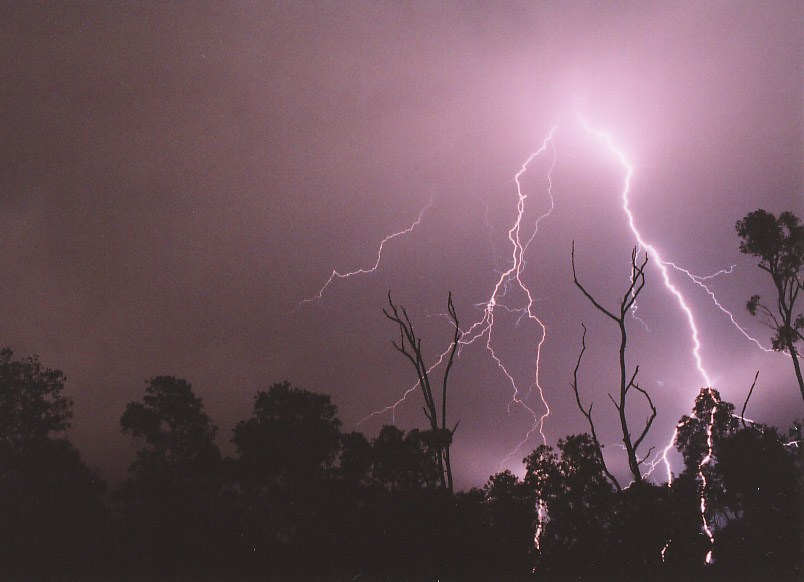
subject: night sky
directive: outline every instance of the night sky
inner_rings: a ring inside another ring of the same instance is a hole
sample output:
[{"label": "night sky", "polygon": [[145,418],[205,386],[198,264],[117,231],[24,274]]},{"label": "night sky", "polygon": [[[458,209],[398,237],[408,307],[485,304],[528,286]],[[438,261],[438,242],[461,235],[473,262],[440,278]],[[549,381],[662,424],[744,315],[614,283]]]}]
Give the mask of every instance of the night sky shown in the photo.
[{"label": "night sky", "polygon": [[[414,369],[390,346],[398,331],[381,314],[389,289],[412,316],[431,362],[452,337],[444,312],[450,290],[463,327],[479,320],[500,272],[510,267],[508,231],[516,216],[516,173],[560,119],[553,144],[520,179],[526,199],[522,228],[529,238],[538,217],[548,209],[547,176],[550,166],[555,209],[541,224],[527,253],[524,277],[546,331],[539,378],[552,413],[543,426],[548,442],[587,429],[569,388],[585,322],[588,348],[579,379],[583,399],[594,404],[602,442],[617,443],[616,412],[605,394],[618,386],[617,330],[573,286],[569,247],[575,239],[578,277],[599,300],[613,309],[628,285],[630,251],[635,243],[620,198],[626,170],[601,140],[582,129],[575,112],[612,137],[634,168],[630,199],[636,227],[663,258],[702,276],[736,265],[731,273],[705,281],[738,323],[768,347],[770,332],[743,307],[754,292],[771,298],[770,280],[739,249],[734,223],[755,208],[804,214],[804,7],[792,2],[487,3],[291,2],[189,3],[3,3],[0,9],[0,233],[0,343],[65,371],[76,412],[70,437],[93,467],[112,482],[122,477],[136,446],[118,430],[125,403],[141,398],[147,377],[167,374],[188,379],[220,428],[219,444],[229,454],[232,427],[250,414],[255,392],[285,379],[302,388],[332,394],[345,428],[374,436],[392,414],[357,421],[398,399],[415,381]],[[451,375],[450,419],[461,420],[452,454],[457,487],[483,484],[533,425],[527,410],[511,402],[512,389],[483,345],[463,348]],[[757,369],[761,374],[747,416],[787,428],[804,410],[788,356],[763,352],[740,333],[701,288],[673,272],[699,325],[702,360],[715,388],[740,408]],[[649,329],[629,317],[629,361],[660,410],[648,443],[662,447],[704,383],[693,359],[689,325],[651,260],[638,313]],[[535,356],[542,329],[499,307],[492,344],[526,395],[535,378]],[[432,199],[415,231],[388,242],[376,273],[333,282],[318,301],[296,306],[317,293],[332,272],[372,267],[382,238],[408,227]],[[392,418],[403,429],[426,426],[418,392]],[[513,469],[542,439],[536,434],[503,467]],[[625,472],[625,455],[606,447],[618,475]],[[631,410],[637,426],[648,413],[641,402]],[[513,309],[523,298],[514,292],[499,302]],[[544,409],[533,391],[525,401],[540,415]]]}]

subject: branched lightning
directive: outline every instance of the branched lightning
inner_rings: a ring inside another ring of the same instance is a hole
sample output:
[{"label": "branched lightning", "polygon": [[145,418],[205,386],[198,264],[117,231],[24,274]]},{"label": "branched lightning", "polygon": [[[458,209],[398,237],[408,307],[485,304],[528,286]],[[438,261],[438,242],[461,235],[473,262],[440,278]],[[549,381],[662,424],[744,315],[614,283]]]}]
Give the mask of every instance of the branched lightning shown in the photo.
[{"label": "branched lightning", "polygon": [[432,204],[432,197],[420,212],[416,220],[407,228],[387,236],[380,242],[377,252],[377,256],[374,265],[368,268],[360,268],[344,273],[333,270],[330,276],[324,284],[314,296],[303,300],[299,303],[294,313],[298,311],[305,304],[317,301],[321,302],[325,291],[335,279],[347,279],[359,275],[363,275],[375,272],[379,267],[382,260],[382,254],[386,243],[396,238],[412,232],[421,223],[423,216],[426,211]]},{"label": "branched lightning", "polygon": [[735,320],[734,315],[719,302],[712,290],[703,282],[722,274],[731,274],[736,265],[732,265],[727,269],[721,270],[709,276],[698,276],[681,267],[667,261],[668,265],[687,276],[691,281],[703,289],[709,296],[717,308],[727,316],[734,327],[747,339],[753,343],[760,349],[765,352],[772,353],[774,350],[764,347],[757,339],[752,336]]},{"label": "branched lightning", "polygon": [[[629,208],[629,197],[631,180],[633,169],[623,152],[617,147],[609,134],[592,128],[579,116],[582,124],[588,131],[601,139],[620,162],[626,172],[625,181],[622,193],[622,206],[628,220],[629,226],[640,248],[651,254],[661,273],[665,286],[676,299],[689,324],[693,346],[692,352],[699,372],[707,387],[711,386],[710,377],[704,367],[700,352],[701,346],[694,316],[683,295],[672,282],[669,275],[669,268],[673,268],[684,273],[700,286],[709,291],[703,282],[704,278],[695,276],[688,271],[664,260],[655,247],[646,242],[637,228],[634,217]],[[714,535],[706,519],[706,480],[702,468],[712,460],[712,434],[715,407],[707,426],[707,440],[708,450],[707,454],[698,466],[698,474],[701,480],[700,509],[703,529],[710,541],[710,549],[706,557],[706,564],[712,563],[712,546],[714,542]],[[675,442],[679,427],[677,426],[669,444],[664,450],[663,458],[668,470],[668,483],[672,483],[672,477],[666,455]],[[661,551],[663,560],[670,540]]]},{"label": "branched lightning", "polygon": [[[550,216],[555,207],[552,179],[557,160],[553,139],[559,123],[552,127],[539,148],[528,157],[514,177],[517,197],[515,218],[507,233],[510,244],[510,256],[504,269],[497,271],[498,277],[487,300],[477,305],[481,313],[479,319],[461,331],[457,355],[464,348],[477,342],[485,347],[510,387],[511,395],[507,408],[517,405],[528,413],[532,421],[531,426],[515,447],[500,463],[500,468],[511,459],[537,431],[545,444],[544,424],[551,412],[540,379],[541,353],[547,337],[547,327],[534,311],[534,294],[521,278],[527,266],[526,253],[538,232],[541,221]],[[727,315],[732,324],[750,341],[765,352],[772,352],[739,325],[732,313],[720,303],[706,282],[716,276],[730,274],[734,266],[706,276],[696,275],[672,262],[665,260],[655,246],[645,240],[630,207],[631,183],[634,170],[627,157],[608,133],[592,127],[578,114],[579,120],[584,129],[602,143],[624,169],[624,181],[621,194],[622,208],[640,253],[648,253],[659,270],[665,287],[675,299],[689,326],[694,361],[705,386],[711,386],[711,380],[702,360],[699,333],[693,313],[684,296],[671,278],[671,270],[684,276],[707,293],[717,308]],[[526,392],[519,386],[508,366],[494,350],[495,326],[495,312],[497,308],[520,315],[516,323],[532,322],[541,334],[535,350],[535,367],[533,381]],[[532,232],[524,233],[522,224],[528,196],[524,193],[520,179],[535,159],[549,150],[553,153],[552,162],[546,176],[549,208],[535,220]],[[421,211],[417,219],[405,229],[387,236],[380,242],[375,262],[372,266],[343,273],[334,270],[316,295],[299,303],[297,311],[305,304],[323,299],[323,295],[333,281],[374,272],[380,267],[386,242],[411,232],[419,225],[432,200]],[[698,474],[701,484],[700,510],[703,529],[710,541],[710,549],[705,562],[711,564],[714,535],[706,517],[706,480],[703,468],[712,461],[714,406],[706,430],[708,452],[698,465]],[[676,443],[679,430],[684,426],[681,422],[675,428],[669,444],[651,460],[645,460],[649,468],[645,476],[650,476],[662,461],[667,469],[667,482],[670,487],[674,479],[666,456]],[[394,403],[373,412],[359,422],[390,412],[394,421],[396,409],[418,388],[418,383],[407,389]],[[538,548],[543,521],[547,514],[547,507],[540,500],[538,528],[534,542]],[[540,415],[526,401],[535,386],[543,411]],[[524,294],[524,301],[513,307],[502,301],[513,292]],[[429,368],[428,373],[441,365],[453,346],[449,345]],[[647,324],[637,315],[635,303],[631,314],[649,331]],[[488,208],[486,205],[486,227],[493,232],[487,218]],[[663,560],[670,542],[661,551]]]},{"label": "branched lightning", "polygon": [[698,331],[693,314],[682,294],[671,281],[668,270],[669,263],[665,262],[656,248],[646,242],[636,226],[635,220],[629,206],[629,199],[631,180],[633,173],[633,168],[628,161],[625,155],[615,144],[611,136],[603,131],[591,128],[583,118],[578,116],[585,129],[603,141],[625,169],[626,174],[622,194],[622,206],[627,218],[629,226],[639,246],[650,254],[660,270],[665,286],[676,299],[682,311],[686,316],[691,332],[693,347],[693,355],[699,372],[707,386],[712,385],[708,374],[704,368],[700,352],[701,346],[698,336]]},{"label": "branched lightning", "polygon": [[[509,266],[499,274],[488,300],[478,305],[482,312],[481,318],[467,328],[461,330],[462,336],[459,342],[459,350],[476,342],[482,342],[495,363],[506,379],[512,390],[512,395],[507,408],[517,405],[527,412],[532,421],[531,426],[518,444],[500,463],[501,468],[537,431],[546,443],[543,425],[550,412],[539,377],[539,366],[542,348],[546,338],[546,327],[533,310],[534,299],[531,291],[521,279],[526,265],[525,253],[534,239],[541,221],[552,213],[555,205],[552,193],[552,173],[556,163],[555,149],[551,166],[547,176],[547,193],[550,203],[550,208],[536,219],[533,231],[524,243],[522,224],[527,196],[523,191],[520,180],[533,160],[540,156],[552,145],[553,135],[557,127],[557,123],[550,131],[539,149],[531,154],[514,177],[517,191],[516,219],[508,231],[508,238],[511,244],[511,252]],[[519,313],[519,324],[526,318],[536,324],[542,333],[536,348],[534,380],[528,392],[535,386],[545,411],[540,415],[525,402],[526,396],[505,364],[493,347],[495,316],[496,307],[506,311]],[[372,413],[360,421],[361,423],[375,416],[388,412],[394,415],[396,410],[419,385],[415,383],[394,403]],[[513,290],[519,289],[526,297],[525,306],[512,308],[500,301]],[[451,343],[439,356],[434,364],[428,369],[428,373],[439,366],[452,348]]]}]

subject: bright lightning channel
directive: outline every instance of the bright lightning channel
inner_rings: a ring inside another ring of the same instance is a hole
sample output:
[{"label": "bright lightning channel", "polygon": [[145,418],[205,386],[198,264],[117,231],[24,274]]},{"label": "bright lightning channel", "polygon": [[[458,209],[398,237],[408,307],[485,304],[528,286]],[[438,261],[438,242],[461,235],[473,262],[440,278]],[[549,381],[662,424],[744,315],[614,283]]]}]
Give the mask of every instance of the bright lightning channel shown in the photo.
[{"label": "bright lightning channel", "polygon": [[[656,248],[645,241],[637,227],[629,206],[629,195],[633,168],[622,151],[616,146],[612,137],[603,131],[592,128],[579,114],[578,117],[585,129],[603,141],[625,169],[626,174],[622,195],[622,206],[628,220],[629,226],[640,248],[651,254],[661,273],[665,286],[676,298],[681,309],[685,314],[690,328],[693,345],[693,355],[699,372],[707,387],[711,387],[711,380],[704,367],[700,352],[701,346],[694,316],[683,295],[672,283],[669,276],[668,267],[683,271],[697,283],[707,289],[701,278],[697,278],[689,272],[663,260]],[[701,481],[700,508],[703,529],[710,541],[710,549],[706,557],[706,564],[712,563],[712,547],[714,543],[714,535],[706,519],[706,500],[705,495],[706,481],[702,468],[712,459],[712,432],[714,417],[714,411],[707,427],[707,454],[698,467],[698,474]],[[673,481],[666,455],[674,443],[677,435],[677,426],[669,445],[665,448],[663,457],[669,475],[668,484]],[[670,540],[661,551],[663,559]]]},{"label": "bright lightning channel", "polygon": [[699,372],[707,386],[711,385],[710,377],[704,368],[700,352],[701,345],[698,336],[698,331],[693,314],[682,294],[672,283],[668,271],[669,263],[665,262],[655,247],[646,242],[636,226],[635,220],[630,210],[629,203],[629,197],[633,168],[628,161],[624,153],[615,145],[612,136],[602,131],[591,127],[579,114],[578,117],[585,129],[603,141],[625,169],[626,175],[622,195],[623,209],[627,217],[630,228],[639,246],[649,252],[660,270],[666,287],[676,298],[681,309],[686,316],[691,332],[693,344],[693,355]]},{"label": "bright lightning channel", "polygon": [[[533,294],[521,278],[526,265],[525,254],[537,233],[540,222],[551,214],[555,206],[552,191],[552,174],[557,161],[553,140],[553,136],[558,127],[558,123],[552,127],[540,148],[529,156],[514,177],[517,190],[516,218],[508,231],[508,238],[511,244],[510,266],[501,272],[488,300],[478,306],[482,308],[482,317],[463,332],[463,336],[459,341],[459,350],[485,337],[485,347],[511,386],[512,394],[508,409],[516,403],[530,414],[533,424],[519,443],[500,463],[501,467],[538,431],[545,444],[544,422],[551,413],[540,380],[539,367],[542,348],[546,340],[547,328],[533,310]],[[660,270],[665,287],[676,299],[688,322],[693,346],[692,353],[698,371],[706,386],[711,386],[710,377],[703,364],[699,335],[694,316],[683,295],[670,279],[669,268],[681,273],[705,290],[720,310],[727,314],[734,326],[748,339],[765,351],[771,351],[764,347],[738,324],[731,312],[721,305],[704,281],[717,275],[731,272],[731,268],[706,277],[698,276],[663,258],[654,246],[646,242],[638,228],[629,204],[633,168],[622,150],[616,146],[610,134],[591,127],[579,113],[578,118],[585,130],[602,141],[625,169],[624,185],[621,196],[623,209],[640,251],[649,252]],[[536,387],[544,410],[540,416],[525,402],[518,384],[492,346],[496,306],[508,311],[517,311],[541,329],[541,337],[536,348],[534,381],[530,388]],[[547,177],[550,208],[537,219],[530,237],[523,244],[522,223],[527,195],[523,193],[520,178],[528,169],[531,162],[545,152],[550,146],[553,152],[553,160]],[[344,273],[334,270],[315,296],[302,301],[297,308],[314,301],[321,302],[325,291],[335,279],[345,279],[374,272],[379,268],[385,245],[393,239],[411,232],[420,224],[424,213],[430,206],[432,201],[423,208],[418,217],[409,227],[386,237],[380,243],[374,265]],[[701,468],[711,460],[712,452],[711,436],[713,417],[707,429],[708,453],[698,468],[702,483],[701,508],[703,528],[712,543],[714,537],[705,517],[706,505],[704,493],[706,481]],[[667,468],[668,484],[672,485],[672,475],[666,453],[674,446],[680,426],[676,426],[670,442],[660,455],[650,463],[649,475],[661,460]],[[512,287],[517,288],[527,296],[526,306],[514,310],[499,301],[508,294]],[[418,383],[407,389],[395,403],[371,413],[359,423],[390,411],[394,420],[396,408],[418,387]],[[427,371],[429,372],[439,366],[451,349],[451,344]],[[711,549],[706,558],[707,564],[711,562]],[[641,322],[634,309],[633,315]],[[663,559],[667,545],[662,551]]]},{"label": "bright lightning channel", "polygon": [[[508,238],[511,244],[510,266],[500,273],[488,299],[477,306],[482,308],[482,317],[462,332],[462,337],[459,341],[459,355],[461,349],[485,338],[485,347],[513,390],[507,409],[516,404],[526,411],[532,419],[531,427],[516,446],[500,463],[501,469],[530,438],[538,430],[543,442],[547,442],[543,429],[544,423],[550,412],[539,377],[539,368],[542,348],[546,339],[547,328],[533,310],[534,299],[532,293],[521,278],[526,265],[525,254],[529,246],[534,239],[541,221],[551,214],[555,206],[552,190],[552,174],[557,160],[553,143],[553,135],[557,128],[557,123],[551,129],[539,148],[528,157],[514,177],[517,190],[516,218],[508,231]],[[536,387],[544,410],[540,416],[525,401],[521,390],[513,376],[492,346],[495,317],[495,309],[498,307],[506,311],[518,311],[521,319],[526,317],[540,328],[541,336],[536,348],[534,381],[530,388]],[[520,179],[534,159],[542,155],[550,147],[553,152],[553,159],[547,175],[547,193],[550,203],[549,209],[537,218],[534,229],[529,238],[523,243],[522,223],[527,196],[522,189]],[[510,292],[512,287],[519,288],[527,298],[526,305],[518,309],[512,309],[499,301]],[[418,386],[418,382],[405,391],[396,402],[372,413],[360,421],[360,423],[380,414],[391,412],[394,419],[396,410]],[[440,365],[452,347],[451,343],[429,369],[428,373]]]},{"label": "bright lightning channel", "polygon": [[[713,429],[718,401],[714,400],[706,432],[707,438],[707,453],[698,466],[698,475],[701,481],[701,486],[700,509],[703,529],[709,539],[710,547],[705,559],[706,564],[712,564],[712,548],[714,544],[714,535],[708,523],[706,516],[706,503],[705,498],[707,483],[703,470],[704,466],[711,462],[713,451]],[[708,388],[708,394],[714,398],[712,389]]]},{"label": "bright lightning channel", "polygon": [[690,280],[703,289],[710,297],[717,308],[727,316],[734,327],[747,339],[753,343],[761,350],[768,353],[774,353],[774,350],[764,347],[759,340],[749,334],[735,319],[734,315],[719,302],[714,293],[704,282],[704,281],[723,274],[731,274],[736,265],[731,265],[728,269],[724,269],[708,276],[701,276],[695,275],[687,270],[668,261],[668,265],[687,276]]}]

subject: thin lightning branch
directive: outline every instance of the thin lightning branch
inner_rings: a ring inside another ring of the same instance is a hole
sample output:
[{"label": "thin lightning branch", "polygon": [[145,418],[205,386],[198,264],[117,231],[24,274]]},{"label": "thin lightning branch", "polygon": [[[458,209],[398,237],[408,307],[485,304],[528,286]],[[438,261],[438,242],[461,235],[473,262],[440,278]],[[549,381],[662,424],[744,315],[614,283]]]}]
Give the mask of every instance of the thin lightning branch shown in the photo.
[{"label": "thin lightning branch", "polygon": [[427,204],[420,212],[417,219],[407,228],[387,236],[382,240],[378,248],[376,260],[373,266],[366,268],[360,268],[343,274],[334,269],[325,283],[319,290],[317,294],[300,302],[294,312],[298,312],[305,304],[317,301],[322,302],[324,293],[331,283],[336,279],[347,279],[354,276],[368,274],[376,271],[379,267],[385,245],[393,239],[412,232],[421,223],[424,213],[429,209],[432,204],[432,197]]},{"label": "thin lightning branch", "polygon": [[[537,219],[533,234],[523,246],[521,239],[521,226],[527,195],[523,194],[520,177],[526,172],[530,162],[547,150],[548,144],[552,145],[553,135],[559,124],[553,126],[539,149],[526,160],[514,178],[517,188],[517,217],[507,236],[512,244],[512,266],[501,275],[485,308],[483,321],[487,322],[488,330],[486,346],[493,358],[512,386],[513,394],[508,409],[514,402],[529,412],[534,422],[530,429],[514,449],[501,461],[501,467],[519,450],[537,429],[546,445],[546,438],[543,431],[544,422],[551,412],[544,395],[539,376],[539,368],[542,348],[546,339],[547,327],[532,311],[534,301],[530,290],[522,281],[521,276],[525,266],[524,254],[534,237],[542,220],[551,214],[554,208],[554,200],[552,194],[552,173],[556,163],[555,149],[552,163],[547,175],[548,183],[547,193],[550,200],[550,208]],[[535,379],[530,388],[536,387],[545,412],[539,417],[520,397],[519,390],[513,378],[494,351],[491,344],[494,319],[494,310],[501,287],[514,282],[527,296],[526,312],[528,318],[536,323],[541,329],[541,338],[537,345],[535,363]]]},{"label": "thin lightning branch", "polygon": [[[412,387],[408,388],[396,402],[381,409],[374,411],[357,422],[358,426],[376,416],[378,416],[388,412],[392,412],[392,424],[395,424],[395,416],[396,408],[406,400],[409,394],[415,391],[419,386],[419,382],[416,382]],[[441,364],[446,356],[452,349],[453,344],[451,342],[449,346],[445,351],[441,353],[437,361],[426,370],[428,375]],[[462,343],[459,339],[459,351]],[[456,355],[460,356],[460,350]]]},{"label": "thin lightning branch", "polygon": [[671,262],[667,262],[668,265],[687,276],[692,281],[706,292],[710,297],[717,308],[724,313],[725,313],[735,328],[747,339],[753,343],[761,350],[771,354],[774,350],[764,347],[757,339],[752,336],[736,321],[732,312],[725,308],[717,299],[715,295],[707,285],[703,281],[713,278],[721,274],[731,274],[735,265],[733,265],[727,270],[722,270],[712,275],[703,277],[695,275],[683,268],[676,265]]}]

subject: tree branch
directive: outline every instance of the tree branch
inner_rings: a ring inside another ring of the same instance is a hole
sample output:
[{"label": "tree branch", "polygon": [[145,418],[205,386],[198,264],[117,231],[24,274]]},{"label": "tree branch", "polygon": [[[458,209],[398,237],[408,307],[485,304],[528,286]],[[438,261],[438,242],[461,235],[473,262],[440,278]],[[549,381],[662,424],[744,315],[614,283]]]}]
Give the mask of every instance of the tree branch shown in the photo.
[{"label": "tree branch", "polygon": [[442,428],[446,428],[447,391],[447,383],[449,374],[453,364],[454,359],[461,335],[458,318],[453,304],[451,290],[448,295],[448,311],[450,318],[454,324],[454,331],[451,349],[449,357],[443,377],[442,400]]},{"label": "tree branch", "polygon": [[651,409],[651,416],[646,422],[646,424],[641,434],[634,443],[634,450],[637,450],[640,445],[649,431],[657,415],[657,410],[654,405],[651,398],[646,390],[642,389],[639,385],[633,383],[633,387],[645,396]]},{"label": "tree branch", "polygon": [[577,279],[576,270],[574,260],[574,241],[572,241],[572,248],[571,259],[574,283],[583,293],[597,309],[615,321],[619,321],[617,317],[615,316],[596,301],[587,291]]},{"label": "tree branch", "polygon": [[587,329],[582,323],[583,330],[582,341],[582,347],[577,360],[573,373],[573,380],[571,384],[575,395],[577,406],[581,412],[586,418],[590,428],[592,439],[604,472],[609,479],[618,491],[621,491],[621,487],[618,481],[608,469],[602,453],[602,448],[598,439],[592,416],[593,403],[590,403],[588,410],[584,408],[580,400],[577,376],[583,355],[586,349],[585,340]]},{"label": "tree branch", "polygon": [[[574,240],[572,246],[572,262],[573,278],[576,285],[593,305],[597,309],[616,323],[620,332],[619,360],[620,376],[619,402],[609,393],[608,395],[619,415],[623,444],[627,454],[629,467],[636,482],[640,482],[642,478],[638,456],[638,449],[651,427],[656,416],[656,410],[648,393],[636,384],[635,379],[639,370],[638,365],[629,379],[627,375],[626,359],[627,335],[625,322],[627,314],[636,301],[645,284],[645,276],[644,271],[648,262],[648,253],[640,264],[637,260],[638,254],[637,246],[632,249],[631,258],[631,272],[630,283],[620,302],[618,317],[601,305],[583,286],[578,280],[574,260]],[[628,393],[633,386],[646,397],[652,412],[635,443],[632,439],[628,424],[626,409]]]},{"label": "tree branch", "polygon": [[[448,313],[454,325],[453,338],[443,378],[442,386],[440,424],[438,410],[429,379],[429,371],[422,354],[422,340],[416,334],[411,320],[405,307],[395,305],[390,290],[388,294],[389,309],[383,309],[384,316],[397,325],[400,333],[400,342],[391,341],[394,348],[405,356],[414,366],[424,401],[423,412],[430,425],[433,437],[433,445],[438,463],[441,485],[452,492],[453,488],[453,481],[450,458],[451,437],[457,428],[458,422],[451,431],[447,428],[447,395],[448,379],[461,338],[459,323],[450,292],[448,298]],[[444,437],[447,432],[450,438]]]},{"label": "tree branch", "polygon": [[748,403],[755,387],[759,373],[759,369],[755,375],[754,379],[743,405],[741,412],[741,421],[744,428],[746,428],[745,417],[745,412],[747,408]]}]

